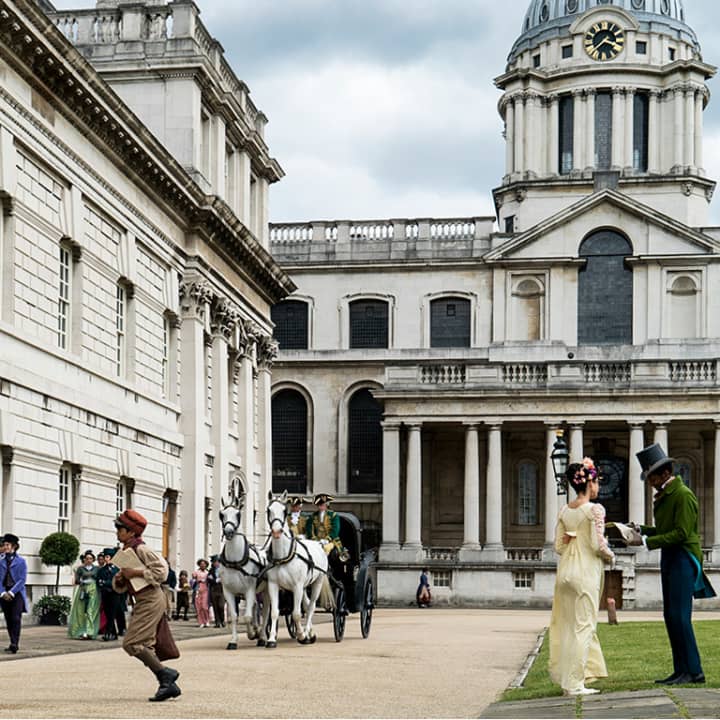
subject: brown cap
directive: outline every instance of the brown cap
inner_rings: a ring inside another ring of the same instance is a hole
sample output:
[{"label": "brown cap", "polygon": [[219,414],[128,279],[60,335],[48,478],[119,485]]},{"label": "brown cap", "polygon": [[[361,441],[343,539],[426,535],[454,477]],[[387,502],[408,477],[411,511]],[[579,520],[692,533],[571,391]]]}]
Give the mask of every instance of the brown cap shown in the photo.
[{"label": "brown cap", "polygon": [[118,516],[115,521],[115,525],[124,527],[138,536],[142,535],[143,532],[147,525],[147,520],[138,512],[132,509],[128,509]]}]

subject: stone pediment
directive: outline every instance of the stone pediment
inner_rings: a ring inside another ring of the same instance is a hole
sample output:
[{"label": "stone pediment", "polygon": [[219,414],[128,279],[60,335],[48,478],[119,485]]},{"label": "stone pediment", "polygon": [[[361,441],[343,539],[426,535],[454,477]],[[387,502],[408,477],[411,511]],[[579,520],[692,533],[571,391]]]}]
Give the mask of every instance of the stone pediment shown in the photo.
[{"label": "stone pediment", "polygon": [[586,237],[597,230],[615,230],[626,236],[632,245],[634,256],[711,255],[720,254],[720,242],[699,230],[686,226],[670,216],[639,202],[627,195],[611,189],[605,189],[587,197],[564,210],[547,218],[526,231],[502,243],[484,256],[486,262],[525,261],[537,259],[561,259],[578,258],[578,247]]}]

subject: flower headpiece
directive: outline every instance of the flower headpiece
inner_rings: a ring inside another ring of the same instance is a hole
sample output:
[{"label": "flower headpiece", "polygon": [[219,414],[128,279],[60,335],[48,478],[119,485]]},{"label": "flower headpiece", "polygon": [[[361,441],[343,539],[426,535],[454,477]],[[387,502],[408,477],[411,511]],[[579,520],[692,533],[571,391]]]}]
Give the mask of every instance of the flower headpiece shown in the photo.
[{"label": "flower headpiece", "polygon": [[598,471],[592,459],[588,457],[584,457],[582,462],[576,470],[574,475],[571,479],[571,481],[574,486],[578,486],[586,484],[589,480],[596,480],[598,477]]}]

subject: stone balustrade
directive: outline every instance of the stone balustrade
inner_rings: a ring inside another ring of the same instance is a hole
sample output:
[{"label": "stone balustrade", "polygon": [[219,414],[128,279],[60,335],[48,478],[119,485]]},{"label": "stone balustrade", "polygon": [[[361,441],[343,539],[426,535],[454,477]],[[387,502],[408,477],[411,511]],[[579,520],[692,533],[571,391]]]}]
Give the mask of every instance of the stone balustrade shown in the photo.
[{"label": "stone balustrade", "polygon": [[66,11],[58,11],[52,14],[54,22],[59,31],[71,42],[76,45],[97,44],[113,44],[121,41],[144,40],[165,40],[173,37],[173,12],[170,6],[155,5],[144,8],[134,6],[130,8],[120,8],[114,7]]},{"label": "stone balustrade", "polygon": [[435,364],[433,365],[423,365],[419,366],[419,380],[421,384],[454,385],[463,384],[465,381],[465,365],[460,365]]},{"label": "stone balustrade", "polygon": [[271,253],[281,262],[312,262],[373,259],[402,259],[456,257],[479,257],[490,248],[490,238],[494,228],[494,217],[471,217],[470,218],[358,220],[309,222],[303,223],[277,223],[270,226]]},{"label": "stone balustrade", "polygon": [[458,561],[458,548],[453,548],[424,547],[424,555],[426,560],[430,560],[456,562]]},{"label": "stone balustrade", "polygon": [[505,550],[506,560],[512,562],[538,562],[542,561],[542,548],[506,548]]}]

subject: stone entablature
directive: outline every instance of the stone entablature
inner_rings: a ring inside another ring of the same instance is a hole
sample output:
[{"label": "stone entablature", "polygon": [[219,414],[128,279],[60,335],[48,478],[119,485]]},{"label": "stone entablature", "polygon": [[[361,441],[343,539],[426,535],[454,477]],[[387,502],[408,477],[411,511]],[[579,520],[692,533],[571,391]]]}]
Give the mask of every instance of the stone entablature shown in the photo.
[{"label": "stone entablature", "polygon": [[472,258],[481,256],[490,249],[494,223],[494,217],[467,217],[463,218],[313,221],[305,223],[275,223],[270,225],[271,253],[282,264],[327,263],[381,259],[394,260]]}]

